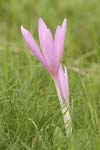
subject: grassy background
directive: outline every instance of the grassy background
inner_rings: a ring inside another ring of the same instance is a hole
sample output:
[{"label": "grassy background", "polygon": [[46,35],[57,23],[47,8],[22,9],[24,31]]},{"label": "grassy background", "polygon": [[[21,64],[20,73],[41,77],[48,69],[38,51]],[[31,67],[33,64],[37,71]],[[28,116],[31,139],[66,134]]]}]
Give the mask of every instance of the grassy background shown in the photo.
[{"label": "grassy background", "polygon": [[[27,0],[0,0],[0,150],[100,150],[100,1],[98,0],[60,0]],[[73,134],[67,139],[65,136],[65,132],[59,103],[54,84],[47,72],[33,56],[29,52],[20,32],[20,25],[22,24],[32,32],[38,42],[37,24],[40,16],[43,18],[54,34],[57,25],[62,23],[63,18],[66,17],[68,22],[68,28],[67,35],[62,63],[64,63],[68,68],[69,74],[71,114],[73,123]],[[59,131],[59,135],[57,135],[57,130]]]}]

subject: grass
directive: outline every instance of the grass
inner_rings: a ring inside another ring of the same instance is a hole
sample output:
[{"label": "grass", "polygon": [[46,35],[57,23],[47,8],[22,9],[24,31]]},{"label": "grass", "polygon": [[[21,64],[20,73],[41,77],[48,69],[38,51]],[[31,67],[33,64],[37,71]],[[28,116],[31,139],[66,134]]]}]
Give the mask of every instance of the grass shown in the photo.
[{"label": "grass", "polygon": [[[100,150],[100,20],[100,0],[74,0],[67,1],[55,0],[31,1],[23,0],[21,1],[17,0],[0,0],[0,71],[0,150]],[[64,53],[62,63],[68,67],[69,74],[70,94],[70,107],[73,124],[73,133],[68,139],[65,137],[65,133],[62,116],[54,84],[47,72],[33,56],[29,52],[20,32],[20,25],[22,24],[33,33],[38,42],[37,23],[40,16],[43,18],[54,34],[57,25],[62,23],[63,18],[66,17],[68,21],[68,26],[67,37],[65,43]]]}]

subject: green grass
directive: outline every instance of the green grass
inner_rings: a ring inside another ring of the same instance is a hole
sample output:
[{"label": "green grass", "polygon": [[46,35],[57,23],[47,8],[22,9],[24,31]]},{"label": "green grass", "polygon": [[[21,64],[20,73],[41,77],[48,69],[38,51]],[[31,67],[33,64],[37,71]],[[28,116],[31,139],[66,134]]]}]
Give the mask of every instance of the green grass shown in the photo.
[{"label": "green grass", "polygon": [[[39,1],[31,0],[30,1],[24,0],[0,0],[0,150],[100,150],[100,1],[98,0],[61,0],[43,0]],[[68,138],[65,137],[65,133],[62,115],[57,95],[54,84],[47,72],[43,67],[29,51],[24,41],[20,32],[20,25],[22,24],[32,32],[38,42],[37,24],[40,16],[43,18],[54,34],[57,25],[62,23],[64,17],[66,17],[68,21],[68,27],[67,36],[65,43],[64,53],[62,63],[68,67],[70,91],[70,107],[73,126],[73,134]],[[59,131],[59,135],[57,137],[57,131]]]}]

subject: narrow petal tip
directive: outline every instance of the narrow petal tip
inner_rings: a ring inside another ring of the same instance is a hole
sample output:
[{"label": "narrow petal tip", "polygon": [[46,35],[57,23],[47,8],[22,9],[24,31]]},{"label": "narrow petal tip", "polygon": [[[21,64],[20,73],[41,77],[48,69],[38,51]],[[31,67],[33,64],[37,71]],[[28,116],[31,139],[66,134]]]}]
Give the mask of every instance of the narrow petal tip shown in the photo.
[{"label": "narrow petal tip", "polygon": [[39,18],[39,22],[42,21],[43,21],[41,17]]},{"label": "narrow petal tip", "polygon": [[65,27],[66,29],[67,23],[66,17],[63,21],[62,28]]},{"label": "narrow petal tip", "polygon": [[64,17],[63,23],[67,23],[67,19],[65,18]]},{"label": "narrow petal tip", "polygon": [[38,25],[44,28],[48,28],[47,27],[45,23],[41,17],[40,16],[38,23]]},{"label": "narrow petal tip", "polygon": [[65,65],[64,68],[65,73],[67,73],[67,69]]},{"label": "narrow petal tip", "polygon": [[21,28],[21,32],[24,28],[22,24],[20,28]]},{"label": "narrow petal tip", "polygon": [[22,24],[21,27],[21,31],[23,35],[26,31],[27,31],[23,26]]},{"label": "narrow petal tip", "polygon": [[67,22],[67,20],[68,19],[64,18],[64,22]]}]

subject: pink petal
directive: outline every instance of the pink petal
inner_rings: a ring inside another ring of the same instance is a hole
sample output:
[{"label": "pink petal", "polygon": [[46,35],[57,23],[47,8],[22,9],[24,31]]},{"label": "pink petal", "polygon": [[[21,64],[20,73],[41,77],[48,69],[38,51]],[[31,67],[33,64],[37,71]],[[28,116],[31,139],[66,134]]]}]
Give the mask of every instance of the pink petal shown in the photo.
[{"label": "pink petal", "polygon": [[63,27],[58,26],[56,30],[54,41],[54,45],[56,53],[58,63],[59,65],[62,57],[62,56],[64,45],[65,36],[66,32],[67,22],[66,24],[66,19],[64,19],[62,26]]},{"label": "pink petal", "polygon": [[54,39],[54,46],[56,54],[56,56],[59,64],[59,59],[61,47],[59,46],[61,46],[60,41],[61,43],[61,27],[59,25],[56,30],[55,36]]},{"label": "pink petal", "polygon": [[67,26],[67,22],[65,18],[62,25],[62,31],[63,41],[65,38]]},{"label": "pink petal", "polygon": [[63,69],[61,65],[60,65],[57,79],[58,81],[58,85],[60,93],[61,96],[63,101],[68,101],[69,97],[69,93],[68,82],[68,78],[66,66],[63,71]]},{"label": "pink petal", "polygon": [[69,89],[68,78],[68,74],[67,69],[64,65],[65,77],[65,87],[67,92],[66,94],[67,100],[69,97]]},{"label": "pink petal", "polygon": [[38,31],[40,42],[41,48],[44,49],[45,49],[45,34],[47,30],[47,27],[43,20],[40,18],[38,24]]},{"label": "pink petal", "polygon": [[52,34],[50,30],[48,29],[46,33],[45,46],[46,44],[46,50],[48,54],[48,57],[53,59],[54,61],[54,55],[55,51],[54,53],[54,47]]},{"label": "pink petal", "polygon": [[46,48],[43,52],[44,55],[47,63],[50,68],[51,72],[56,75],[57,71],[56,54],[55,56],[54,44],[52,34],[50,30],[48,29],[46,33],[45,42],[45,48]]},{"label": "pink petal", "polygon": [[24,38],[28,46],[31,50],[32,52],[41,63],[45,66],[46,66],[46,64],[42,55],[38,46],[36,42],[29,31],[27,30],[22,26],[21,27],[21,31]]}]

